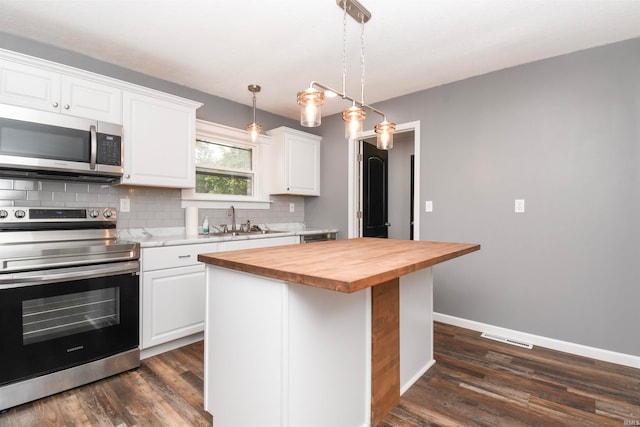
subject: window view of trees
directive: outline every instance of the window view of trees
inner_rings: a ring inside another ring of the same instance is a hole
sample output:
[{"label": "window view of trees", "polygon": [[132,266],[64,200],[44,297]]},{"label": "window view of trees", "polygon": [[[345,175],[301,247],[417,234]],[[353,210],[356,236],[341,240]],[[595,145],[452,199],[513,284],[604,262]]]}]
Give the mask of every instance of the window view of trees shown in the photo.
[{"label": "window view of trees", "polygon": [[252,195],[251,188],[252,190],[251,177],[249,176],[242,176],[240,175],[232,176],[226,173],[205,172],[198,170],[196,172],[196,192],[199,193],[220,194],[231,195],[244,195],[248,196]]},{"label": "window view of trees", "polygon": [[249,196],[253,195],[252,148],[233,146],[201,140],[196,140],[196,192],[200,193]]}]

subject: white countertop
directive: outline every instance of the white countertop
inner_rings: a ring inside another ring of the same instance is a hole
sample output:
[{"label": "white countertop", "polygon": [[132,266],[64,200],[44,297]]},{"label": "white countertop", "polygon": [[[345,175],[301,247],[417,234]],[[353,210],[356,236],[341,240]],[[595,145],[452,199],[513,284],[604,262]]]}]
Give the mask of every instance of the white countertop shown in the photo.
[{"label": "white countertop", "polygon": [[241,235],[237,236],[213,234],[205,235],[187,235],[184,227],[135,228],[123,229],[118,230],[119,239],[139,242],[142,248],[191,244],[211,243],[212,242],[257,239],[278,237],[294,235],[303,235],[338,232],[337,228],[320,228],[308,227],[302,223],[279,223],[275,224],[257,224],[262,230],[275,230],[282,231],[282,233],[278,233],[247,235]]}]

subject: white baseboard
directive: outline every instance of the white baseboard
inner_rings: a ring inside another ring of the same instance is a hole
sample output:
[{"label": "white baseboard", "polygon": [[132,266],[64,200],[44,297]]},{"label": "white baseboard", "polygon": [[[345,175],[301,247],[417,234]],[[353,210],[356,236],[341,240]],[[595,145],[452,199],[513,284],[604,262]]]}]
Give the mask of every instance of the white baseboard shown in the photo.
[{"label": "white baseboard", "polygon": [[431,360],[427,362],[423,368],[418,371],[412,378],[403,385],[401,385],[400,395],[402,396],[407,390],[433,366],[436,362],[433,358]]},{"label": "white baseboard", "polygon": [[572,354],[626,366],[640,369],[640,357],[587,346],[517,331],[457,317],[439,313],[434,313],[433,317],[435,321],[481,332],[486,332],[511,338],[519,341],[523,341],[534,345]]},{"label": "white baseboard", "polygon": [[141,360],[166,352],[176,349],[180,347],[188,345],[204,339],[204,333],[200,332],[195,334],[172,341],[165,343],[141,350],[140,356]]}]

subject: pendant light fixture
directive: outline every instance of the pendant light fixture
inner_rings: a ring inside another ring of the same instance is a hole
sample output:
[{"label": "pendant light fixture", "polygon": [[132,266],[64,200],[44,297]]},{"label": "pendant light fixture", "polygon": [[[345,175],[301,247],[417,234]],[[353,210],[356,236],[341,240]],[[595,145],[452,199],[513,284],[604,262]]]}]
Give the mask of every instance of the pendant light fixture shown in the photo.
[{"label": "pendant light fixture", "polygon": [[[383,120],[374,127],[377,135],[377,148],[387,150],[393,147],[393,135],[395,131],[395,124],[388,121],[384,113],[365,103],[364,98],[365,77],[364,44],[364,24],[370,20],[372,14],[356,0],[336,0],[336,4],[343,9],[343,58],[342,81],[342,92],[333,89],[316,81],[312,81],[308,89],[297,93],[297,101],[301,108],[300,124],[305,127],[316,127],[321,125],[321,108],[325,101],[325,94],[331,93],[352,102],[352,106],[343,111],[343,119],[345,123],[345,138],[354,139],[363,131],[366,115],[365,108],[381,116]],[[347,14],[362,25],[361,34],[361,97],[360,102],[346,94],[346,30]]]},{"label": "pendant light fixture", "polygon": [[260,92],[262,88],[258,85],[254,84],[248,86],[248,90],[252,93],[253,108],[252,109],[252,121],[247,127],[248,136],[251,142],[256,142],[260,133],[262,129],[260,125],[256,123],[256,93]]}]

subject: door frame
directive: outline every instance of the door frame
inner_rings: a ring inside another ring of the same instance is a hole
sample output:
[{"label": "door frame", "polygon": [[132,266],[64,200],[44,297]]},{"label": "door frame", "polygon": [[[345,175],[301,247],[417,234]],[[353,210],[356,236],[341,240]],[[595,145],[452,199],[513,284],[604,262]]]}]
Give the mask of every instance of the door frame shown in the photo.
[{"label": "door frame", "polygon": [[[361,163],[357,158],[362,140],[377,136],[374,131],[367,131],[360,134],[358,138],[349,140],[349,168],[348,172],[349,180],[348,184],[349,188],[348,195],[348,238],[362,237],[362,218],[358,218],[357,214],[362,203],[362,170]],[[420,165],[421,161],[420,148],[420,121],[415,121],[396,125],[396,134],[412,131],[414,132],[414,154],[415,158],[414,169],[414,219],[413,230],[414,240],[420,240]]]}]

